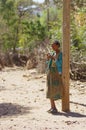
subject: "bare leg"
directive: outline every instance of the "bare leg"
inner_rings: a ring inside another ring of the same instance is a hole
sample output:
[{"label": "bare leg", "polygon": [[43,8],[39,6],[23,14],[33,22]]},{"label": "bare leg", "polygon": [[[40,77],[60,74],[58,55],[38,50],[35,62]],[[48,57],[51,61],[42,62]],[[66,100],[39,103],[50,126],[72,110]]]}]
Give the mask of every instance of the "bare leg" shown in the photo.
[{"label": "bare leg", "polygon": [[49,113],[56,114],[57,112],[56,106],[55,105],[55,101],[52,99],[50,99],[51,107],[52,108],[48,110]]},{"label": "bare leg", "polygon": [[56,108],[55,103],[53,99],[50,99],[51,107],[51,108],[55,109],[53,108]]},{"label": "bare leg", "polygon": [[55,102],[52,98],[51,100],[50,98],[51,108],[52,109],[48,110],[49,113],[56,114],[57,112],[56,105],[55,107]]}]

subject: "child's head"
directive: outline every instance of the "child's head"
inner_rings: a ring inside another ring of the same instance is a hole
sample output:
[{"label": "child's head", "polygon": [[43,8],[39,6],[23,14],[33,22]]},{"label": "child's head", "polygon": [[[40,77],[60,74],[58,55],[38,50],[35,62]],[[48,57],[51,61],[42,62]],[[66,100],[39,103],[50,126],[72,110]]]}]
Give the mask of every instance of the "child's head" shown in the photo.
[{"label": "child's head", "polygon": [[59,41],[54,41],[52,45],[52,49],[55,51],[59,50],[60,45]]}]

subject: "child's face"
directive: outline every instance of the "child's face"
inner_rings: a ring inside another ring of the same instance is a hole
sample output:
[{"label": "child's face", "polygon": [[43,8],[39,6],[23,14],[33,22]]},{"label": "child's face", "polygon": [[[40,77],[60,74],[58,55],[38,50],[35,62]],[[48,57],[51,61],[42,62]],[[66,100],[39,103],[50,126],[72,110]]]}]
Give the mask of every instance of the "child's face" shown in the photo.
[{"label": "child's face", "polygon": [[56,51],[59,49],[59,46],[54,43],[52,44],[52,48],[55,52]]}]

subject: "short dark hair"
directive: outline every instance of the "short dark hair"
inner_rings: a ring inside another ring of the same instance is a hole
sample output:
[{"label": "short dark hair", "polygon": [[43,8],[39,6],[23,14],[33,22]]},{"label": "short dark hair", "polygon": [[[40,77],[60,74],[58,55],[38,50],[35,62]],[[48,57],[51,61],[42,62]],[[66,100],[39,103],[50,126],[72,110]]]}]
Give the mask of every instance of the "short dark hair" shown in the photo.
[{"label": "short dark hair", "polygon": [[56,40],[52,43],[58,45],[60,48],[60,42],[57,40]]}]

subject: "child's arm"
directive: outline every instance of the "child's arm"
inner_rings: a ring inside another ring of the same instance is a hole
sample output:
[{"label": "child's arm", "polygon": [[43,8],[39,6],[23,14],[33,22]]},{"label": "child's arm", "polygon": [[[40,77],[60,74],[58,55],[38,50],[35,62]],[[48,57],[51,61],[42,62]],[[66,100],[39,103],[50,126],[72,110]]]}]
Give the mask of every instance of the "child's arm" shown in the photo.
[{"label": "child's arm", "polygon": [[59,73],[61,74],[62,72],[62,53],[60,53],[60,54],[57,60],[56,59],[56,64],[58,68]]}]

